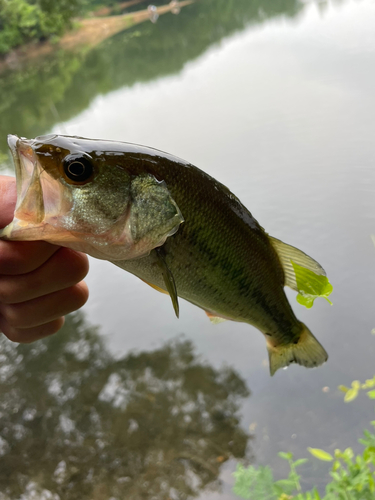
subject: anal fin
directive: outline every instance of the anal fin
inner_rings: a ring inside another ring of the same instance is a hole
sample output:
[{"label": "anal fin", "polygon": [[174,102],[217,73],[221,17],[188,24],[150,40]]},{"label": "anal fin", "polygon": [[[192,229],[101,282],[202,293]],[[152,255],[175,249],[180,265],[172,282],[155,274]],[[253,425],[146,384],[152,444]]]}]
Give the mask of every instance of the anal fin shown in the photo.
[{"label": "anal fin", "polygon": [[226,321],[226,319],[218,316],[208,311],[205,311],[206,314],[210,320],[212,324],[218,324]]}]

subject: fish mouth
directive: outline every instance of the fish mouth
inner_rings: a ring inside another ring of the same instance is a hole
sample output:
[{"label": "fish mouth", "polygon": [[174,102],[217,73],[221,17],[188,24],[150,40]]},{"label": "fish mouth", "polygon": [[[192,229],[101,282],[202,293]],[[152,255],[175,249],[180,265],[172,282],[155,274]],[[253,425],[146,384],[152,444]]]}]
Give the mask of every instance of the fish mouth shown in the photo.
[{"label": "fish mouth", "polygon": [[45,212],[44,208],[42,188],[40,176],[42,171],[32,144],[34,142],[24,138],[20,138],[15,135],[8,135],[8,144],[14,163],[16,176],[17,194],[17,201],[15,211],[15,218],[21,221],[34,224],[38,224],[43,220]]}]

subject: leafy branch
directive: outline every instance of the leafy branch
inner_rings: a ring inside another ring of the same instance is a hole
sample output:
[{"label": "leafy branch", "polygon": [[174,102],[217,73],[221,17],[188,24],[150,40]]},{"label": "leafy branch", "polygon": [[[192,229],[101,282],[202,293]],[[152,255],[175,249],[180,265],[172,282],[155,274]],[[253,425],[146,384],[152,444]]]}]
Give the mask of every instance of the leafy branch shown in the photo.
[{"label": "leafy branch", "polygon": [[[321,496],[316,487],[309,491],[303,492],[300,481],[301,477],[295,469],[309,460],[302,458],[295,461],[292,453],[279,452],[279,457],[288,461],[290,470],[288,478],[274,481],[272,470],[267,466],[251,467],[244,468],[240,463],[233,474],[235,478],[234,493],[243,499],[258,500],[373,500],[375,496],[375,433],[365,430],[363,439],[358,440],[364,447],[363,453],[355,455],[351,447],[343,451],[336,449],[333,455],[323,450],[316,448],[307,448],[311,455],[319,460],[332,463],[330,474],[332,481],[326,485],[325,495]],[[344,402],[350,402],[356,398],[360,390],[367,391],[367,396],[371,399],[375,399],[375,376],[364,383],[353,381],[351,387],[339,386],[339,389],[345,393]],[[370,423],[375,428],[375,420]]]}]

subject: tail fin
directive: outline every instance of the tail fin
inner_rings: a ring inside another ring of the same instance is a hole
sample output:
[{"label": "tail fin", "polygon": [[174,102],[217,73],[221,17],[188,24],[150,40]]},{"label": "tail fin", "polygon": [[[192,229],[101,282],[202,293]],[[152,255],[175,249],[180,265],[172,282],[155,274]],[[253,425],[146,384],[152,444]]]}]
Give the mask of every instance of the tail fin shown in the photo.
[{"label": "tail fin", "polygon": [[328,358],[328,354],[322,346],[306,326],[301,322],[302,330],[297,343],[292,343],[285,345],[273,346],[268,341],[267,346],[269,358],[270,373],[272,377],[278,369],[285,367],[292,363],[297,363],[306,367],[315,367],[324,363]]}]

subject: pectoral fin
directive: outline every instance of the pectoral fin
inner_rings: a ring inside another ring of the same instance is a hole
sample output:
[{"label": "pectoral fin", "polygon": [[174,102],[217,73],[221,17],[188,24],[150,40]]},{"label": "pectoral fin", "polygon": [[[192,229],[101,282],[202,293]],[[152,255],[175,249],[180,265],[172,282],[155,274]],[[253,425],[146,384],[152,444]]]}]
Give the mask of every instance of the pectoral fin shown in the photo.
[{"label": "pectoral fin", "polygon": [[173,275],[166,262],[164,252],[162,248],[155,248],[152,253],[155,255],[158,264],[161,270],[164,282],[167,290],[171,298],[175,313],[178,319],[179,315],[179,306],[178,299],[177,290],[175,282]]}]

